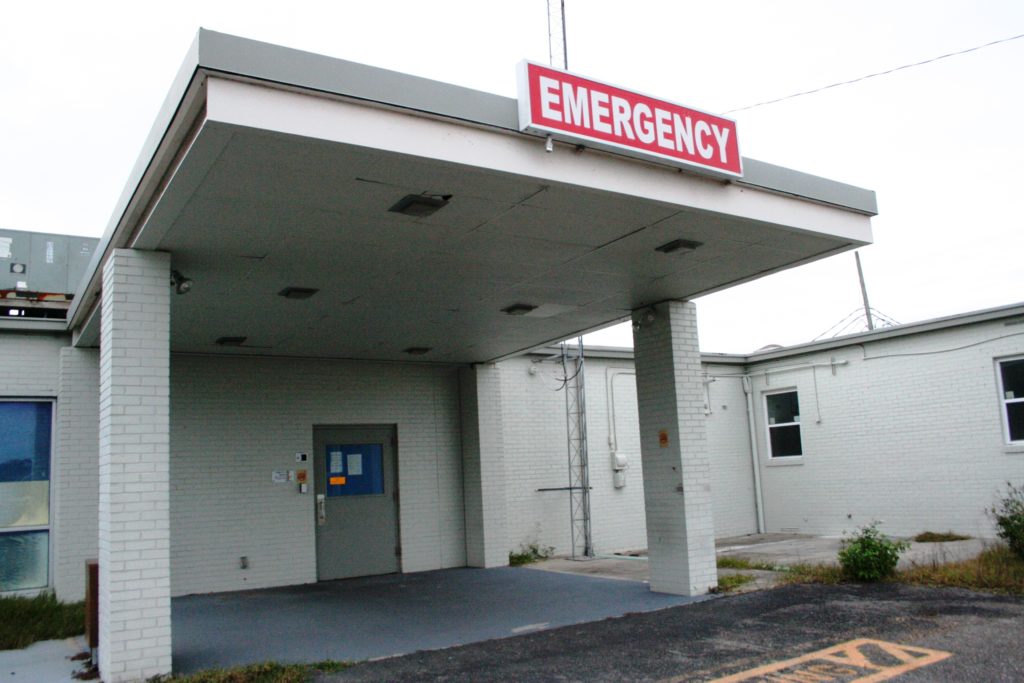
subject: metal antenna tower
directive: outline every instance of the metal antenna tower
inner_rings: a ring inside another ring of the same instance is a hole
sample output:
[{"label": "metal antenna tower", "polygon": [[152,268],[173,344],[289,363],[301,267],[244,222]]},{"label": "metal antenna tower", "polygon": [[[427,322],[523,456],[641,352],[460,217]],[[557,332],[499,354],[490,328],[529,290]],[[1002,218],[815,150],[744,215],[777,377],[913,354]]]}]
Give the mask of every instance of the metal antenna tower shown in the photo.
[{"label": "metal antenna tower", "polygon": [[548,12],[549,52],[549,62],[551,66],[565,70],[568,69],[566,32],[564,0],[547,0]]},{"label": "metal antenna tower", "polygon": [[[575,357],[571,354],[569,345],[563,341],[561,345],[564,382],[563,387],[566,393],[567,440],[568,454],[570,511],[573,559],[594,556],[591,532],[590,495],[585,396],[584,348],[582,335],[577,340]],[[551,66],[568,70],[568,64],[564,0],[547,0],[548,12],[549,61]]]},{"label": "metal antenna tower", "polygon": [[591,533],[590,492],[587,441],[583,338],[578,336],[574,355],[569,344],[563,341],[561,345],[566,402],[570,508],[573,558],[594,557]]}]

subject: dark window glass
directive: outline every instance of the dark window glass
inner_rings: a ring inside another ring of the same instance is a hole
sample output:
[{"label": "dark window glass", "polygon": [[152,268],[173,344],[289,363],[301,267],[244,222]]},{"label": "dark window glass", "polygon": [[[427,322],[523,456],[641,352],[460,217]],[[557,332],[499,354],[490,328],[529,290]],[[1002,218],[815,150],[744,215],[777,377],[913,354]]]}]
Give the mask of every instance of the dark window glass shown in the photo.
[{"label": "dark window glass", "polygon": [[786,392],[788,393],[772,394],[766,397],[769,424],[776,424],[798,422],[799,408],[797,392]]},{"label": "dark window glass", "polygon": [[800,430],[799,425],[790,425],[788,426],[776,427],[770,428],[771,448],[771,453],[772,457],[797,456],[802,455],[802,448]]},{"label": "dark window glass", "polygon": [[1015,398],[1020,399],[1024,398],[1024,359],[1000,362],[1004,398],[1009,399]]},{"label": "dark window glass", "polygon": [[51,404],[47,402],[0,402],[0,482],[14,482],[45,481],[49,480],[51,424]]},{"label": "dark window glass", "polygon": [[1009,431],[1009,436],[1011,441],[1024,441],[1024,402],[1006,403],[1007,413],[1007,419]]},{"label": "dark window glass", "polygon": [[34,531],[0,534],[0,592],[21,590],[46,587],[48,583],[48,531]]}]

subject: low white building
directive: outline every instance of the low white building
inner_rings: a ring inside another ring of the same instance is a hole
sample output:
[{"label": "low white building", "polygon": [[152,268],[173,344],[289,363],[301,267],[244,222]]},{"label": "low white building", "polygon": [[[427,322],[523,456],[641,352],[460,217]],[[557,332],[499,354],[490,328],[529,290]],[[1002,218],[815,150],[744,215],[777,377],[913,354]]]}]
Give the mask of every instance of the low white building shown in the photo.
[{"label": "low white building", "polygon": [[[704,401],[715,532],[717,538],[767,531],[837,536],[878,520],[883,531],[898,536],[949,530],[981,537],[994,537],[994,521],[986,514],[1009,480],[1019,484],[1024,476],[1024,303],[741,356],[703,353]],[[566,417],[561,365],[549,354],[532,354],[500,363],[505,398],[506,479],[511,549],[536,545],[564,553],[573,551],[567,494]],[[647,542],[634,369],[630,350],[586,349],[586,396],[593,549],[598,554],[644,548]]]}]

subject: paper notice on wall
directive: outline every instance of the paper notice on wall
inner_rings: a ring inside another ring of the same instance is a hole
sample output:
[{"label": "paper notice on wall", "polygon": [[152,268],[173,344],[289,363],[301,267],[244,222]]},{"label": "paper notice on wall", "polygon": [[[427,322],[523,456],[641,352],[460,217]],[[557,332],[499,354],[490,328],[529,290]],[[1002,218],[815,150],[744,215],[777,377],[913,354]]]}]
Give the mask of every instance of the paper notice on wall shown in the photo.
[{"label": "paper notice on wall", "polygon": [[45,258],[48,265],[54,263],[54,241],[47,241],[46,246],[46,254]]},{"label": "paper notice on wall", "polygon": [[0,237],[0,258],[11,258],[11,247],[13,238],[7,237]]},{"label": "paper notice on wall", "polygon": [[347,457],[348,476],[359,476],[363,474],[363,468],[362,453],[350,453]]},{"label": "paper notice on wall", "polygon": [[340,473],[344,471],[343,466],[343,454],[340,452],[330,452],[330,467],[329,471],[332,473]]},{"label": "paper notice on wall", "polygon": [[272,484],[283,484],[289,482],[288,471],[286,470],[272,470]]}]

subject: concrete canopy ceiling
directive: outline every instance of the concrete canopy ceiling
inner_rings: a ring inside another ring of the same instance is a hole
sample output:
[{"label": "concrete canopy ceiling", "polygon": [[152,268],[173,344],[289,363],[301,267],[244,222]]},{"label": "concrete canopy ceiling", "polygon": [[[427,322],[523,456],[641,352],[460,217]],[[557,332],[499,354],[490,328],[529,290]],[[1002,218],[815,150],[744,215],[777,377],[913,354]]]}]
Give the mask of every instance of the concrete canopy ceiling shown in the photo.
[{"label": "concrete canopy ceiling", "polygon": [[[870,242],[874,198],[870,192],[748,160],[754,172],[740,181],[725,181],[608,153],[559,143],[547,154],[543,139],[519,133],[513,124],[516,101],[202,31],[157,123],[71,313],[78,345],[98,345],[99,274],[113,247],[169,251],[173,268],[194,282],[192,290],[171,300],[172,351],[459,363],[492,361],[626,319],[633,310],[667,299],[688,299]],[[404,196],[425,194],[451,198],[433,215],[416,217],[388,210]],[[656,248],[678,239],[700,243],[697,249],[663,253]],[[310,299],[292,299],[279,295],[287,286],[318,290]],[[519,304],[535,307],[524,315],[509,315],[502,310]],[[245,338],[241,345],[217,344],[225,338]],[[277,69],[269,81],[257,71]]]},{"label": "concrete canopy ceiling", "polygon": [[[237,130],[156,247],[172,254],[172,266],[196,283],[190,293],[172,298],[172,350],[196,352],[219,350],[217,338],[245,336],[244,346],[230,351],[299,356],[398,360],[411,358],[406,348],[431,348],[416,360],[464,362],[491,360],[624,318],[634,309],[668,298],[686,298],[849,246],[848,240],[788,232],[779,226],[699,212],[658,202],[388,152],[259,131]],[[387,210],[403,196],[424,193],[452,196],[447,206],[421,219]],[[681,237],[703,243],[694,251],[665,255],[654,248]],[[309,300],[287,299],[278,293],[289,286],[319,289]],[[518,303],[538,307],[519,317],[501,311]]]}]

